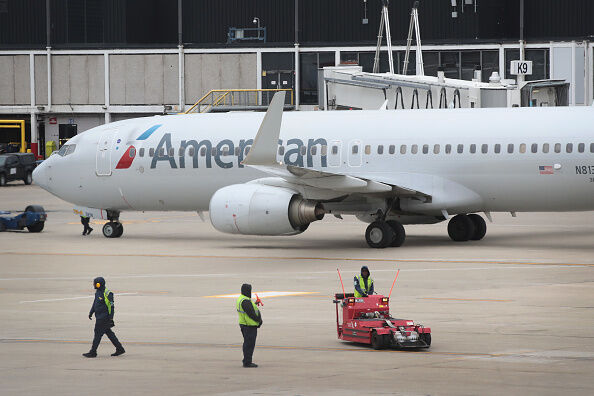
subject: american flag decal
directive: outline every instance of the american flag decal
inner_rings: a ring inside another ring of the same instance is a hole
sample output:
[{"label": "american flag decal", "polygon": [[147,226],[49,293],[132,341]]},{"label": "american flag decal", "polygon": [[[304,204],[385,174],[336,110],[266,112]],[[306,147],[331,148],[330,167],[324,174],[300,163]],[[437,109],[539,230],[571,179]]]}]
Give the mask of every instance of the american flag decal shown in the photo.
[{"label": "american flag decal", "polygon": [[554,174],[554,171],[552,166],[539,166],[539,171],[541,175],[547,175]]}]

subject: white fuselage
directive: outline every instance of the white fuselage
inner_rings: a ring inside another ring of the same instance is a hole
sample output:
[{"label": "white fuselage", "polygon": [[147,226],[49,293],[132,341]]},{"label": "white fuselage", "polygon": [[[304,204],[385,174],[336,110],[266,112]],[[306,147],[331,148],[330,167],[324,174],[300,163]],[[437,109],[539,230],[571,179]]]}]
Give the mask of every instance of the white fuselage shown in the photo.
[{"label": "white fuselage", "polygon": [[[432,196],[434,202],[411,211],[418,214],[438,213],[446,209],[450,214],[483,211],[594,211],[594,108],[559,108],[475,109],[390,111],[285,112],[282,120],[279,162],[307,168],[348,175],[416,190]],[[164,210],[201,211],[208,210],[210,198],[219,188],[270,176],[240,163],[264,116],[263,112],[161,116],[123,121],[94,128],[71,139],[68,144],[77,146],[70,155],[51,155],[34,173],[35,182],[64,200],[85,207],[118,210]],[[132,145],[136,155],[129,165],[116,169]]]}]

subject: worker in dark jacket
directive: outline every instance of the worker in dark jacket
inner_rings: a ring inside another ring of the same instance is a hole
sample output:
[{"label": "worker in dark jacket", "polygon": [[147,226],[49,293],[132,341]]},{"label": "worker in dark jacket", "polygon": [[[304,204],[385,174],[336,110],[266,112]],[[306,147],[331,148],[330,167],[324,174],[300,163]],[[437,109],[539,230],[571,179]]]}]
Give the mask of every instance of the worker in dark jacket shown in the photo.
[{"label": "worker in dark jacket", "polygon": [[369,270],[367,266],[361,266],[361,275],[354,277],[355,297],[366,297],[369,295],[374,294],[374,289],[373,280],[370,276]]},{"label": "worker in dark jacket", "polygon": [[82,215],[80,216],[81,220],[81,225],[82,223],[84,227],[82,235],[84,236],[87,235],[91,235],[89,234],[93,231],[93,227],[92,229],[89,224],[90,222],[90,217]]},{"label": "worker in dark jacket", "polygon": [[244,339],[243,348],[243,367],[250,368],[259,367],[254,363],[252,361],[252,357],[255,346],[257,334],[257,330],[262,324],[262,318],[256,303],[251,300],[251,292],[252,288],[250,284],[243,284],[241,288],[241,294],[236,302],[236,307],[239,317],[239,324]]},{"label": "worker in dark jacket", "polygon": [[94,313],[96,321],[94,331],[94,337],[91,350],[83,355],[88,358],[93,358],[97,356],[97,349],[103,335],[106,334],[112,343],[116,347],[116,351],[110,356],[118,356],[126,352],[114,333],[111,329],[115,325],[113,321],[115,310],[113,293],[106,288],[104,278],[98,277],[93,280],[96,291],[94,301],[88,316],[91,321]]}]

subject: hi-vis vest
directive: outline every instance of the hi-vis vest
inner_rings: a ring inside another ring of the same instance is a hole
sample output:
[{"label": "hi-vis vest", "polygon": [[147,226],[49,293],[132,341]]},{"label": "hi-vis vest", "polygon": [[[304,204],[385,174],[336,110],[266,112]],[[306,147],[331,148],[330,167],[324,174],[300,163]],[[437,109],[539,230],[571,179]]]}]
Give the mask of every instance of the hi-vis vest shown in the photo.
[{"label": "hi-vis vest", "polygon": [[239,325],[255,326],[259,326],[259,322],[257,322],[252,319],[246,314],[241,305],[244,300],[249,300],[253,307],[256,314],[260,313],[259,312],[257,305],[249,298],[243,295],[240,295],[236,302],[236,307],[239,317]]},{"label": "hi-vis vest", "polygon": [[[370,277],[367,278],[367,288],[365,287],[365,283],[363,277],[359,274],[358,278],[360,289],[364,291],[367,294],[369,291],[373,282],[372,278]],[[356,288],[353,295],[358,298],[363,296],[358,292]]]},{"label": "hi-vis vest", "polygon": [[106,305],[108,310],[108,314],[111,315],[112,313],[112,304],[108,297],[110,293],[111,293],[109,289],[105,288],[104,291],[104,301]]}]

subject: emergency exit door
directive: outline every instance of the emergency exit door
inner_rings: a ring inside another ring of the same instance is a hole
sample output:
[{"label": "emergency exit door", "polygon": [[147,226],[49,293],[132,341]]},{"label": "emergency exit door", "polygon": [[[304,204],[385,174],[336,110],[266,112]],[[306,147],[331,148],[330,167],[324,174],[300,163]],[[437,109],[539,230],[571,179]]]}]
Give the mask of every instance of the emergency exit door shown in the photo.
[{"label": "emergency exit door", "polygon": [[114,130],[106,130],[102,135],[97,145],[96,162],[96,172],[97,176],[110,176],[112,172],[111,169],[111,160],[112,144],[115,137],[116,131]]}]

